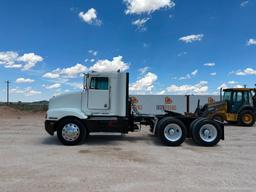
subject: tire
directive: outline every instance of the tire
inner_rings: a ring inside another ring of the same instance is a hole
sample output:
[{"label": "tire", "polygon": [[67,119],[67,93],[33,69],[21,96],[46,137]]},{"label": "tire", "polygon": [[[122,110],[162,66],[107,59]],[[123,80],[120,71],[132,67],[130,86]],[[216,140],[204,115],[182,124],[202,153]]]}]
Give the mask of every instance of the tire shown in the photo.
[{"label": "tire", "polygon": [[255,113],[254,115],[253,111],[249,110],[244,110],[246,111],[242,111],[239,115],[238,121],[240,125],[245,126],[253,126],[255,123]]},{"label": "tire", "polygon": [[204,117],[199,117],[197,118],[190,124],[189,131],[191,138],[192,136],[192,127],[194,127],[194,126],[198,121],[208,119]]},{"label": "tire", "polygon": [[79,119],[73,118],[68,118],[61,120],[57,128],[57,134],[59,141],[65,145],[76,145],[81,143],[88,134],[88,133],[84,125]]},{"label": "tire", "polygon": [[156,129],[154,135],[158,137],[159,136],[159,132],[160,128],[162,125],[162,124],[164,121],[166,117],[164,117],[158,121],[156,127]]},{"label": "tire", "polygon": [[222,130],[219,124],[213,120],[207,119],[200,119],[191,127],[192,131],[192,138],[195,143],[202,146],[213,146],[217,144],[220,140],[222,136]]},{"label": "tire", "polygon": [[177,146],[181,145],[184,141],[187,135],[187,131],[185,126],[180,120],[170,117],[166,117],[162,119],[159,125],[158,134],[162,143],[168,146]]}]

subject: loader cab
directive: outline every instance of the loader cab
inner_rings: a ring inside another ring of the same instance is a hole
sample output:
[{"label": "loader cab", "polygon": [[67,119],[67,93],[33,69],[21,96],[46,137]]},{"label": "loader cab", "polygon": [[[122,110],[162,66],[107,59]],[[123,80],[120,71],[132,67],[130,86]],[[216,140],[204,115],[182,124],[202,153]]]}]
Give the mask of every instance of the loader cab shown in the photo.
[{"label": "loader cab", "polygon": [[224,100],[227,104],[227,111],[230,113],[236,113],[244,107],[246,106],[248,107],[252,107],[254,106],[253,97],[253,93],[252,89],[244,88],[235,88],[231,89],[224,89],[223,92],[224,92],[223,97],[223,102]]}]

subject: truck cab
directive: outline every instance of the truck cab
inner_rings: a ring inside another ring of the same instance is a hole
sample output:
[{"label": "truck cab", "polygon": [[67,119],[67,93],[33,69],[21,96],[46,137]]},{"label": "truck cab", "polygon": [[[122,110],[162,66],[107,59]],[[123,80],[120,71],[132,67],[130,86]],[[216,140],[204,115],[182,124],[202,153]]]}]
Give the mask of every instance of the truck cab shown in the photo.
[{"label": "truck cab", "polygon": [[[48,133],[53,134],[57,129],[56,123],[71,118],[78,118],[82,121],[87,124],[87,129],[91,132],[103,131],[104,132],[128,132],[127,128],[121,129],[123,128],[117,126],[117,122],[124,123],[121,121],[127,121],[128,113],[129,109],[128,100],[128,87],[129,73],[91,73],[85,75],[84,90],[80,93],[76,93],[66,94],[54,97],[49,101],[49,108],[47,112],[47,116],[46,123],[48,128],[46,129]],[[106,126],[105,123],[109,123],[110,118],[112,121],[113,127]]]}]

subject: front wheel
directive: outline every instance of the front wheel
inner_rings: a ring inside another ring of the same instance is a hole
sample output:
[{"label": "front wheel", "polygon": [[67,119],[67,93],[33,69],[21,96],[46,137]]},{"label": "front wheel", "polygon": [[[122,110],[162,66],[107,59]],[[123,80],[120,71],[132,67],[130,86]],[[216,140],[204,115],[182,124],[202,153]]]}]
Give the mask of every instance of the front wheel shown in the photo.
[{"label": "front wheel", "polygon": [[86,129],[82,122],[80,120],[73,118],[68,118],[63,120],[59,123],[59,124],[57,128],[57,135],[60,141],[65,145],[75,145],[81,143],[87,134],[86,133]]},{"label": "front wheel", "polygon": [[239,124],[243,126],[253,126],[255,123],[255,114],[250,110],[244,110],[246,111],[242,111],[239,115]]},{"label": "front wheel", "polygon": [[176,146],[181,145],[184,141],[186,137],[187,133],[185,125],[179,120],[174,118],[168,117],[161,120],[161,122],[160,127],[159,125],[158,135],[163,143],[166,145],[171,146]]}]

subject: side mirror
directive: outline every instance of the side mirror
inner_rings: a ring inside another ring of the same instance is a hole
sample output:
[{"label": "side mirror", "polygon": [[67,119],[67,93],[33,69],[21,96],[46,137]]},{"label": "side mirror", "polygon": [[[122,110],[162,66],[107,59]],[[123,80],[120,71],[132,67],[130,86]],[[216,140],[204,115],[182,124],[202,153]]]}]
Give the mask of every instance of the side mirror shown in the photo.
[{"label": "side mirror", "polygon": [[83,73],[84,77],[83,75],[83,90],[86,90],[88,88],[87,85],[87,80],[89,76],[89,74],[87,74]]}]

